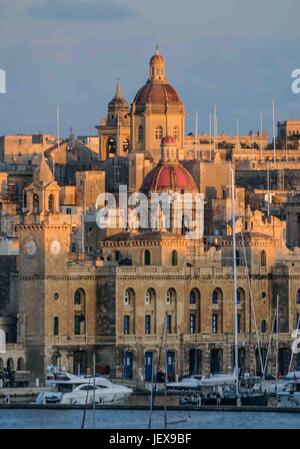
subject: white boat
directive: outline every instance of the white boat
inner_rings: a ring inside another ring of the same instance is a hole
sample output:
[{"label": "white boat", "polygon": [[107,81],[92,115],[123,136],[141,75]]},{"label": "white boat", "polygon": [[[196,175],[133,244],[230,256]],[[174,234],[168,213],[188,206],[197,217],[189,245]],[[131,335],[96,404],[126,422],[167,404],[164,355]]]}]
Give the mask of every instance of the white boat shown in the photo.
[{"label": "white boat", "polygon": [[122,385],[114,384],[106,378],[101,376],[96,376],[94,381],[93,376],[78,376],[68,373],[58,373],[56,374],[47,376],[46,385],[52,388],[52,391],[44,392],[40,393],[37,398],[35,403],[40,404],[48,404],[55,403],[60,404],[83,405],[87,405],[93,403],[94,397],[94,382],[95,384],[95,403],[103,405],[106,404],[119,404],[124,402],[132,394],[133,390]]},{"label": "white boat", "polygon": [[277,403],[278,407],[300,407],[300,371],[293,371],[288,373],[280,387],[279,392],[277,389]]}]

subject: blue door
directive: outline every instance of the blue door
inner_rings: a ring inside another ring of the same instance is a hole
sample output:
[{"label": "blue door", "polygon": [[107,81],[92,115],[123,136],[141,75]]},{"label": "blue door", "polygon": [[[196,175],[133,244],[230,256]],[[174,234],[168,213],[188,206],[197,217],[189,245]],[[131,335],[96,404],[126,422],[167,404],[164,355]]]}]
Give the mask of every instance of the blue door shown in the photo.
[{"label": "blue door", "polygon": [[172,351],[168,351],[167,354],[167,380],[170,381],[174,381],[175,379],[175,353]]},{"label": "blue door", "polygon": [[150,382],[151,382],[152,378],[153,362],[153,353],[151,352],[146,352],[145,355],[145,381]]},{"label": "blue door", "polygon": [[126,379],[130,379],[132,378],[133,370],[133,364],[132,353],[130,352],[125,352],[124,357],[124,378]]}]

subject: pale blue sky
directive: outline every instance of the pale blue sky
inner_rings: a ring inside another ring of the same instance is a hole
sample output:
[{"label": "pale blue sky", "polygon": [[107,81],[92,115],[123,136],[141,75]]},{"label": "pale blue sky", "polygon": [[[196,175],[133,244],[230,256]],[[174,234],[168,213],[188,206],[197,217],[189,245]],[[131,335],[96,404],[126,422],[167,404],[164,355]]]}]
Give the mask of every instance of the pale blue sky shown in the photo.
[{"label": "pale blue sky", "polygon": [[147,79],[149,59],[157,42],[166,59],[168,79],[181,95],[188,113],[186,131],[194,130],[194,111],[199,110],[200,130],[208,129],[209,114],[217,103],[219,114],[219,131],[235,132],[236,117],[240,116],[240,132],[245,133],[258,129],[260,111],[264,112],[266,129],[271,129],[271,98],[276,96],[276,118],[300,117],[300,96],[291,92],[291,73],[294,68],[300,68],[300,33],[299,28],[300,0],[150,0],[0,0],[0,67],[7,72],[7,93],[0,95],[0,134],[20,132],[55,132],[56,104],[60,106],[62,132],[67,136],[72,125],[76,134],[88,134],[90,114],[92,127],[105,115],[107,104],[113,96],[116,77],[120,78],[124,95],[130,103],[136,92]]}]

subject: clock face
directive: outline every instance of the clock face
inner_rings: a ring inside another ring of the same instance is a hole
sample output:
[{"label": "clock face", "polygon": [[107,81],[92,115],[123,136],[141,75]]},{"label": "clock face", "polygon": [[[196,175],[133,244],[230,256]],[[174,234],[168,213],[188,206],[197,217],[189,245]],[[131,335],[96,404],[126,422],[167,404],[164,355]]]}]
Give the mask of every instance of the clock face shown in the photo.
[{"label": "clock face", "polygon": [[23,243],[23,251],[25,255],[26,256],[31,257],[33,257],[37,254],[38,248],[37,242],[32,238],[27,238]]},{"label": "clock face", "polygon": [[61,242],[60,244],[59,240],[55,239],[56,240],[52,240],[50,244],[50,253],[54,256],[58,256],[60,254],[61,250]]}]

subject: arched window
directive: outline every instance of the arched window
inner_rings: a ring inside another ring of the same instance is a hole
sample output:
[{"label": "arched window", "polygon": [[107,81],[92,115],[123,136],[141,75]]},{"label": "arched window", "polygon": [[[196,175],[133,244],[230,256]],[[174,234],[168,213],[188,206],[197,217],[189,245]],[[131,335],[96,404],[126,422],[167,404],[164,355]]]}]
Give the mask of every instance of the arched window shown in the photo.
[{"label": "arched window", "polygon": [[172,266],[177,266],[178,264],[178,254],[176,250],[173,250],[172,253]]},{"label": "arched window", "polygon": [[218,288],[214,290],[212,294],[212,304],[217,304],[222,301],[223,295],[222,290]]},{"label": "arched window", "polygon": [[12,371],[14,368],[14,360],[11,358],[10,357],[7,361],[7,368],[11,369]]},{"label": "arched window", "polygon": [[266,333],[267,327],[266,321],[264,318],[261,322],[261,333]]},{"label": "arched window", "polygon": [[163,136],[163,130],[161,126],[157,126],[155,129],[155,139],[157,140],[161,140]]},{"label": "arched window", "polygon": [[141,124],[138,128],[138,143],[143,143],[144,139],[144,129],[142,125]]},{"label": "arched window", "polygon": [[107,143],[107,151],[108,155],[111,154],[115,154],[116,152],[116,141],[113,137],[109,137],[111,138],[108,138]]},{"label": "arched window", "polygon": [[39,212],[39,198],[37,194],[34,194],[33,199],[33,212],[34,214],[38,214]]},{"label": "arched window", "polygon": [[243,302],[245,298],[245,293],[243,289],[242,288],[238,288],[237,291],[237,303],[239,304]]},{"label": "arched window", "polygon": [[85,299],[85,294],[84,290],[80,288],[75,291],[74,298],[74,305],[84,305]]},{"label": "arched window", "polygon": [[149,290],[148,288],[145,294],[145,304],[147,305],[151,305],[154,300],[155,300],[155,295],[156,297],[154,289],[150,288]]},{"label": "arched window", "polygon": [[166,303],[168,304],[172,304],[176,299],[176,293],[175,289],[171,288],[169,289],[168,290],[166,296]]},{"label": "arched window", "polygon": [[178,126],[174,126],[173,129],[173,137],[175,141],[178,141],[179,139],[179,130]]},{"label": "arched window", "polygon": [[196,304],[199,299],[200,299],[200,293],[198,289],[197,288],[193,288],[190,292],[189,299],[189,304],[192,305]]},{"label": "arched window", "polygon": [[58,317],[54,317],[53,322],[53,334],[54,336],[58,336],[59,334],[59,319]]},{"label": "arched window", "polygon": [[261,267],[266,267],[266,251],[264,250],[262,251],[261,252],[260,259],[260,263]]},{"label": "arched window", "polygon": [[50,194],[48,198],[48,209],[49,213],[54,213],[54,198],[53,194]]},{"label": "arched window", "polygon": [[132,303],[134,299],[134,294],[135,296],[133,289],[130,288],[128,289],[124,292],[124,304],[127,305],[132,305]]},{"label": "arched window", "polygon": [[151,265],[151,254],[149,250],[145,250],[144,253],[144,265],[147,266]]},{"label": "arched window", "polygon": [[300,289],[297,290],[296,299],[296,303],[299,304],[300,304]]},{"label": "arched window", "polygon": [[17,364],[17,371],[23,371],[25,367],[24,360],[21,356],[19,359],[18,357]]}]

